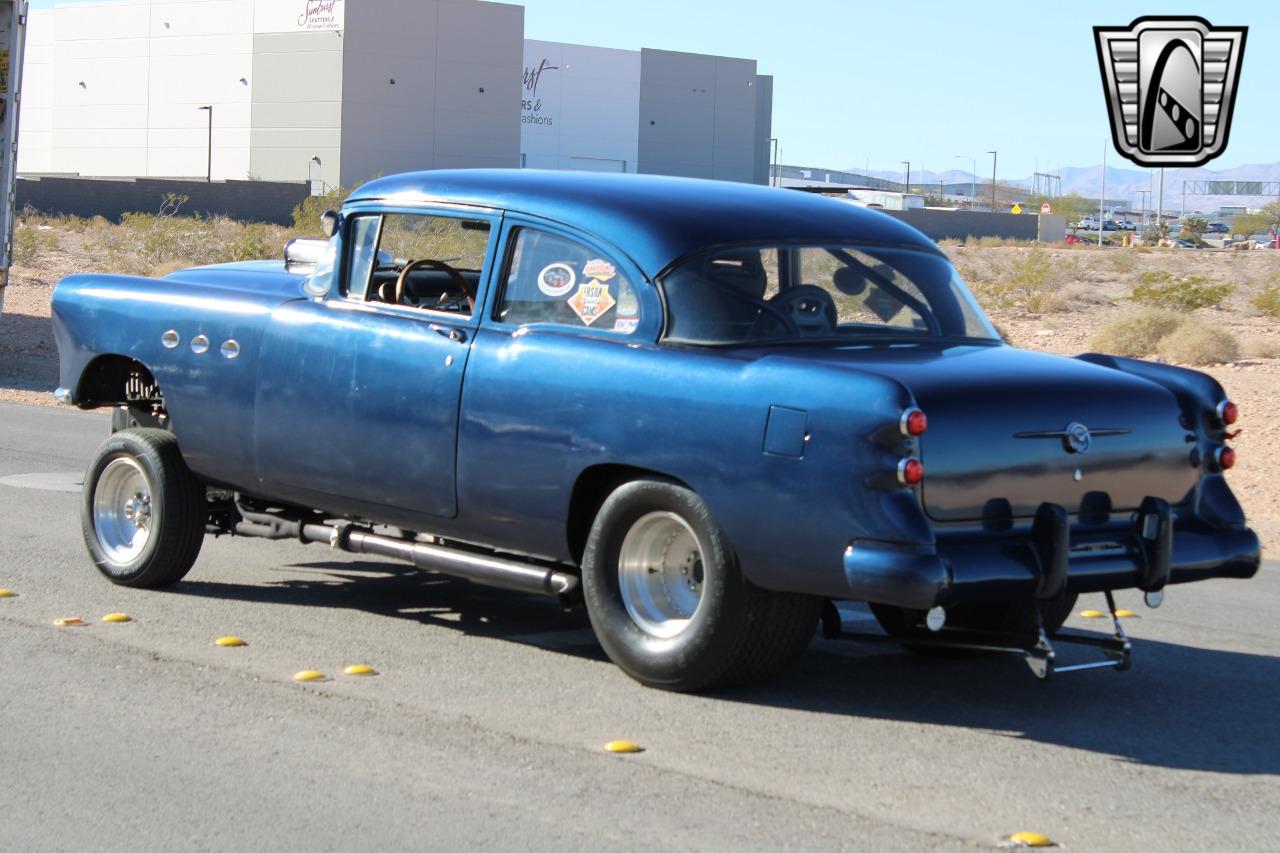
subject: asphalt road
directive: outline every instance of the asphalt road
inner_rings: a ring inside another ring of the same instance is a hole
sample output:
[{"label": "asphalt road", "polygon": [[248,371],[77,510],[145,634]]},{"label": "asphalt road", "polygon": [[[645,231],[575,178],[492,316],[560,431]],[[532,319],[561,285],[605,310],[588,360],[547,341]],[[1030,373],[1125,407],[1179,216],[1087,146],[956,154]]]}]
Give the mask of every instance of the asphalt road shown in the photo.
[{"label": "asphalt road", "polygon": [[[108,425],[100,415],[0,405],[0,585],[19,594],[0,602],[0,849],[558,849],[911,849],[994,847],[1007,833],[1033,829],[1074,850],[1268,848],[1280,832],[1280,633],[1275,616],[1280,576],[1272,563],[1252,582],[1222,581],[1172,588],[1160,611],[1143,610],[1135,593],[1120,598],[1141,615],[1126,624],[1135,641],[1135,669],[1070,674],[1039,684],[1016,658],[923,659],[883,642],[816,641],[792,672],[767,685],[699,697],[640,688],[602,658],[581,613],[564,614],[552,603],[289,543],[209,538],[189,579],[166,592],[114,588],[95,573],[85,555],[78,521],[78,474]],[[601,744],[622,737],[643,745],[640,755],[609,755]],[[309,667],[331,675],[323,684],[296,684],[291,675]],[[380,675],[361,679],[341,674],[354,662],[375,666]],[[231,633],[249,641],[244,648],[219,648],[211,640]],[[103,624],[100,616],[117,610],[135,617],[129,624]],[[54,618],[79,615],[85,627],[56,628]]]}]

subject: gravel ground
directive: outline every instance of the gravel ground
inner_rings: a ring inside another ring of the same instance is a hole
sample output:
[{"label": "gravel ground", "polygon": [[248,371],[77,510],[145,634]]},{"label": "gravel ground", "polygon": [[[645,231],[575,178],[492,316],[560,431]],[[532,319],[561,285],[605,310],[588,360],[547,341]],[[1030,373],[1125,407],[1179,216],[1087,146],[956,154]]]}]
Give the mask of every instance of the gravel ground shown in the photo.
[{"label": "gravel ground", "polygon": [[[1047,250],[1060,276],[1054,283],[1062,295],[1060,310],[1041,315],[995,311],[990,314],[1012,343],[1020,347],[1070,355],[1091,350],[1090,340],[1106,322],[1135,309],[1126,296],[1142,271],[1160,270],[1236,283],[1236,291],[1221,310],[1203,309],[1194,313],[1235,333],[1248,351],[1280,354],[1280,321],[1263,317],[1250,304],[1251,297],[1269,283],[1280,283],[1280,252],[1159,251],[1144,253],[1121,249],[1093,250],[1056,248]],[[49,323],[49,300],[55,283],[65,275],[101,268],[101,261],[77,234],[63,234],[56,248],[43,252],[29,267],[14,267],[0,318],[0,401],[52,406],[50,392],[57,384],[57,354]],[[1280,545],[1280,456],[1267,452],[1280,436],[1280,421],[1271,416],[1280,401],[1280,358],[1248,357],[1236,362],[1199,368],[1214,376],[1241,407],[1243,432],[1235,442],[1240,458],[1229,478],[1253,525],[1268,546]],[[993,277],[1025,257],[1029,249],[1018,247],[977,248],[960,246],[947,248],[966,278]]]}]

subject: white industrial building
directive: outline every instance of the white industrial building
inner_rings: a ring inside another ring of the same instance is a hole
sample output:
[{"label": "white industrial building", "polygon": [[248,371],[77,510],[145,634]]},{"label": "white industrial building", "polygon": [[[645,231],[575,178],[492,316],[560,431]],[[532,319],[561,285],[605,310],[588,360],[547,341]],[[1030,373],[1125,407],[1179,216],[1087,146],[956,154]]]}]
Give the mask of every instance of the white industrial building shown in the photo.
[{"label": "white industrial building", "polygon": [[348,186],[376,174],[419,169],[494,166],[653,172],[766,183],[772,92],[771,78],[757,75],[755,61],[655,50],[632,51],[525,40],[523,6],[474,0],[104,0],[100,3],[64,5],[30,12],[21,123],[19,173],[105,177],[186,177],[320,182]]}]

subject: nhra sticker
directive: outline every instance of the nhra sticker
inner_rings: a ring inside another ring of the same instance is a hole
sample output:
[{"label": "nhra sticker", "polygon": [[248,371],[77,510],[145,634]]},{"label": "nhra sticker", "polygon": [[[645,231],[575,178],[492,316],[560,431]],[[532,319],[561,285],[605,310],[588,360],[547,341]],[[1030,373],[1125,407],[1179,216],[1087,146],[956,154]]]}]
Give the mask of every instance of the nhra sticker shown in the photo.
[{"label": "nhra sticker", "polygon": [[639,320],[635,317],[624,318],[617,318],[612,329],[615,331],[630,334],[637,329]]},{"label": "nhra sticker", "polygon": [[537,282],[539,291],[548,297],[560,297],[570,292],[576,283],[577,279],[574,270],[569,266],[563,263],[552,263],[541,270],[538,275]]},{"label": "nhra sticker", "polygon": [[580,285],[577,292],[568,300],[568,304],[586,326],[590,326],[615,305],[615,301],[611,295],[607,285],[593,281]]},{"label": "nhra sticker", "polygon": [[582,271],[584,277],[592,278],[602,282],[606,282],[613,278],[616,274],[616,267],[611,263],[603,259],[592,259],[585,264]]}]

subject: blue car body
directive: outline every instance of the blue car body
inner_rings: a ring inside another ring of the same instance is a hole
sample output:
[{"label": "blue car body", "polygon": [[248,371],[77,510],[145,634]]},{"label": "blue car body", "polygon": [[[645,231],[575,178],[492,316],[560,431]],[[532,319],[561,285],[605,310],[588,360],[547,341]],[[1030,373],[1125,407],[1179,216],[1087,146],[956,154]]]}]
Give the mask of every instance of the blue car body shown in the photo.
[{"label": "blue car body", "polygon": [[[279,262],[236,263],[181,271],[160,279],[84,274],[63,279],[52,298],[64,398],[82,407],[129,403],[120,377],[154,383],[187,465],[204,483],[275,504],[434,534],[446,540],[575,567],[595,511],[610,486],[631,476],[654,475],[684,484],[707,502],[750,582],[766,589],[916,608],[967,601],[1025,599],[1044,592],[1048,574],[1075,593],[1255,574],[1261,550],[1221,472],[1224,391],[1212,378],[1193,371],[1098,354],[1067,358],[1018,350],[999,341],[924,335],[907,339],[748,341],[736,346],[693,346],[664,338],[671,316],[664,280],[689,259],[718,247],[763,244],[888,246],[946,263],[935,244],[890,216],[829,199],[769,188],[672,178],[481,170],[400,175],[372,181],[349,197],[325,261],[298,273]],[[470,315],[384,304],[348,296],[350,224],[360,216],[385,213],[463,216],[490,229]],[[634,288],[641,318],[623,334],[590,326],[504,322],[497,310],[520,229],[559,235],[607,256]],[[919,407],[929,418],[923,436],[905,434],[903,414]],[[908,458],[924,463],[924,481],[904,484],[899,471]],[[1072,449],[1068,426],[1092,427],[1091,446]]]}]

